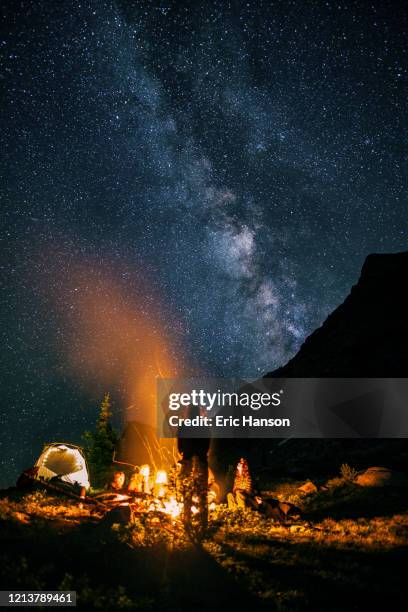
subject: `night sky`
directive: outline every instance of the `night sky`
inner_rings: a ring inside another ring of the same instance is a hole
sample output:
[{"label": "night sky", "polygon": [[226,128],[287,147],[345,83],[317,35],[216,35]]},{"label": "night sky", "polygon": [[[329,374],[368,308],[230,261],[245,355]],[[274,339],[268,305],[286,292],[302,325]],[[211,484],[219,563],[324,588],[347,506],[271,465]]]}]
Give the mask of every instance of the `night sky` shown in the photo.
[{"label": "night sky", "polygon": [[2,392],[0,414],[1,484],[10,484],[21,469],[32,464],[45,441],[80,441],[80,432],[93,423],[98,403],[106,390],[113,396],[116,420],[148,416],[155,376],[197,373],[220,376],[256,376],[285,363],[305,339],[346,296],[368,253],[407,250],[407,211],[404,170],[404,108],[407,90],[405,21],[401,2],[291,1],[220,2],[23,1],[3,2],[1,44],[2,111],[1,156],[2,285]]}]

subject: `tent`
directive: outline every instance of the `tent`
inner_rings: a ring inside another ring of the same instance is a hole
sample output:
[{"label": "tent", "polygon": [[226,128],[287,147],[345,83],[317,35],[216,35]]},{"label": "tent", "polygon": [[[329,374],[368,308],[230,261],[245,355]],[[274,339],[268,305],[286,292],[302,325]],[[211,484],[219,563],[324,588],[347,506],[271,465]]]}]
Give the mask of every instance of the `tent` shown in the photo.
[{"label": "tent", "polygon": [[59,476],[63,482],[70,484],[77,484],[89,490],[90,485],[88,469],[85,457],[81,448],[72,444],[64,443],[52,443],[44,446],[43,450],[35,465],[38,469],[36,477],[40,479],[48,480],[54,477]]}]

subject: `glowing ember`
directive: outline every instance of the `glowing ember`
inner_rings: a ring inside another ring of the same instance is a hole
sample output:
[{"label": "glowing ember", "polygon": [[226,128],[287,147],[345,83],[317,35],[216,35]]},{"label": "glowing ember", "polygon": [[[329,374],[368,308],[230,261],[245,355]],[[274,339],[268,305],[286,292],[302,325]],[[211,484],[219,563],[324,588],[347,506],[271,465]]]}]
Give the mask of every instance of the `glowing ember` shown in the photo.
[{"label": "glowing ember", "polygon": [[197,515],[195,514],[199,513],[199,509],[196,506],[192,505],[194,506],[191,506],[191,512],[193,515]]}]

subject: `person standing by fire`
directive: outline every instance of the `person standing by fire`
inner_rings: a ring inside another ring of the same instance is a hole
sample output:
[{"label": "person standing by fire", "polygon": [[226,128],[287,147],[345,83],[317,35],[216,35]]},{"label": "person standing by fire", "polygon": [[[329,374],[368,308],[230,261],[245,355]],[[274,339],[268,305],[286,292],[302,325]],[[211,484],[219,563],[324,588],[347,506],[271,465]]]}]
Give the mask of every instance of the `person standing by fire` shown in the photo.
[{"label": "person standing by fire", "polygon": [[247,502],[252,499],[252,481],[247,461],[243,458],[241,458],[238,463],[236,469],[233,486],[233,491],[227,494],[228,508],[234,510],[251,506],[251,504]]},{"label": "person standing by fire", "polygon": [[[182,456],[180,476],[183,496],[184,510],[184,520],[187,530],[191,527],[193,522],[199,526],[198,532],[203,533],[207,527],[208,519],[208,455],[210,444],[209,429],[201,427],[199,431],[192,432],[190,428],[181,425],[178,430],[178,449]],[[199,406],[191,405],[186,408],[186,417],[191,419],[200,415],[200,410]],[[195,437],[202,436],[207,433],[208,437]]]}]

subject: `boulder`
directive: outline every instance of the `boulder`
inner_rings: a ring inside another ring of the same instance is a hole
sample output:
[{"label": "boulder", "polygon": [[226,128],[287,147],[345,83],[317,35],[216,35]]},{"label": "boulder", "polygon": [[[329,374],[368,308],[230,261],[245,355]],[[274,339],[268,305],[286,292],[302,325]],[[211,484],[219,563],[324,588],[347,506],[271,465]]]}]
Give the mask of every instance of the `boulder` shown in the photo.
[{"label": "boulder", "polygon": [[131,522],[132,518],[132,512],[129,504],[124,504],[118,506],[107,512],[101,521],[101,525],[108,527],[112,526],[114,524],[118,524],[125,525]]},{"label": "boulder", "polygon": [[305,495],[309,495],[315,493],[317,493],[318,489],[316,485],[312,482],[308,481],[297,489]]},{"label": "boulder", "polygon": [[357,476],[354,482],[359,485],[365,487],[403,486],[408,486],[408,479],[406,475],[400,472],[383,467],[371,467],[366,470]]}]

